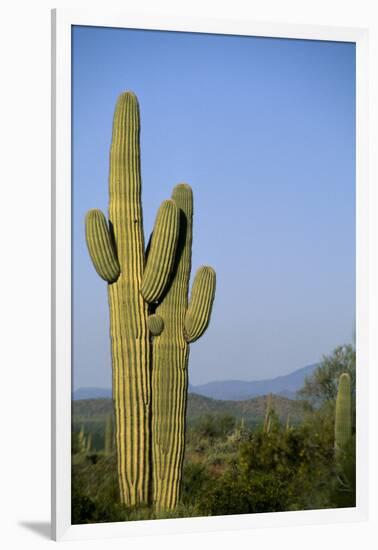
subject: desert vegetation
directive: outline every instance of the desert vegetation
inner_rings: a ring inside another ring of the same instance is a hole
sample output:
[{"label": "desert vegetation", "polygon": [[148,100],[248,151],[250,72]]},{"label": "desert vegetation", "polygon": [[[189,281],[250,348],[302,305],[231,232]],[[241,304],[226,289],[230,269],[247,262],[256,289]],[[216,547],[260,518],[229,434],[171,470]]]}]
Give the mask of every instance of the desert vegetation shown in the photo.
[{"label": "desert vegetation", "polygon": [[355,350],[352,345],[338,347],[332,354],[324,357],[322,363],[306,381],[296,401],[273,395],[240,402],[224,402],[189,394],[181,491],[181,495],[174,509],[162,510],[148,504],[128,505],[121,501],[119,494],[112,399],[97,399],[74,402],[72,442],[72,523],[82,523],[267,512],[344,507],[355,507]]},{"label": "desert vegetation", "polygon": [[73,404],[72,459],[72,523],[115,521],[167,517],[268,512],[354,505],[354,433],[355,351],[350,345],[337,348],[306,381],[296,401],[272,394],[245,401],[218,401],[195,395],[188,396],[188,368],[190,344],[202,336],[210,321],[216,282],[215,270],[208,266],[199,267],[190,292],[193,227],[193,192],[187,183],[176,184],[170,198],[160,205],[149,242],[145,248],[141,198],[140,120],[138,99],[131,91],[120,95],[115,109],[110,154],[108,220],[99,209],[89,210],[85,220],[85,235],[89,254],[96,272],[107,283],[112,361],[112,399],[85,400]]}]

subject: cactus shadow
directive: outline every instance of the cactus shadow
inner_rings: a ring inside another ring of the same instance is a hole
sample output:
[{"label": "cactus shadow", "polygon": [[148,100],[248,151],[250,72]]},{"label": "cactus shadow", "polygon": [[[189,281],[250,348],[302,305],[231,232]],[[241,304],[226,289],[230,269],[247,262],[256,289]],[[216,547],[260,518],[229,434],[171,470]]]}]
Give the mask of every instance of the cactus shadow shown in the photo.
[{"label": "cactus shadow", "polygon": [[159,305],[163,301],[171,286],[176,276],[179,265],[185,246],[188,227],[188,221],[184,211],[180,208],[179,225],[179,234],[176,251],[175,258],[168,284],[164,292],[157,305]]},{"label": "cactus shadow", "polygon": [[114,229],[113,223],[109,220],[109,229],[110,241],[112,245],[114,250],[117,257],[118,259],[118,252]]}]

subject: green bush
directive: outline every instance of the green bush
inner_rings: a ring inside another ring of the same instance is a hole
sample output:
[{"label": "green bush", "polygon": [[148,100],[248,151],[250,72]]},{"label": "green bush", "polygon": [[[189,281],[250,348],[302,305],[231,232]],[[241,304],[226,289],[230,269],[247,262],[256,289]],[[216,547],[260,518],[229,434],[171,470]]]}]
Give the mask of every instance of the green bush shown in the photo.
[{"label": "green bush", "polygon": [[216,439],[221,438],[225,438],[235,430],[236,421],[233,416],[227,414],[217,415],[206,414],[198,419],[194,424],[192,429],[199,438],[205,438],[212,442]]},{"label": "green bush", "polygon": [[198,500],[198,496],[206,492],[211,481],[211,478],[206,468],[202,464],[189,463],[185,463],[183,470],[182,499],[183,504],[188,505],[195,505]]},{"label": "green bush", "polygon": [[331,489],[330,499],[333,507],[352,507],[356,506],[356,462],[355,435],[353,435],[351,440],[342,451],[337,453],[337,461],[335,467],[335,472]]}]

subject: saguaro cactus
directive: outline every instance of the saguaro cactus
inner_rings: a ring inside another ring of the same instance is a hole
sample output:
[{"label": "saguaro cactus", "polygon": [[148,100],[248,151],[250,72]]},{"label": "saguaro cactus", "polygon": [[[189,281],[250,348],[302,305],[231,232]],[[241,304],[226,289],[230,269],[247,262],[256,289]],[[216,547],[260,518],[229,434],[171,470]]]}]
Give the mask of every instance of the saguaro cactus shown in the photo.
[{"label": "saguaro cactus", "polygon": [[147,260],[145,255],[142,217],[139,137],[140,130],[138,101],[133,93],[127,92],[120,96],[115,110],[110,158],[109,189],[109,226],[101,210],[90,210],[86,217],[86,239],[90,255],[96,271],[108,284],[108,294],[110,310],[110,328],[112,352],[113,394],[115,409],[117,459],[121,501],[128,505],[148,502],[150,474],[150,417],[151,407],[150,336],[147,326],[149,311],[148,303],[156,302],[165,290],[173,267],[179,227],[179,211],[174,201],[170,200],[163,202],[158,212]]},{"label": "saguaro cactus", "polygon": [[336,400],[335,423],[335,451],[339,452],[344,450],[350,441],[352,436],[352,416],[351,393],[351,383],[350,376],[347,372],[340,375],[338,386],[338,391]]},{"label": "saguaro cactus", "polygon": [[289,433],[291,430],[290,417],[290,413],[288,413],[287,416],[286,421],[286,425],[285,429],[286,433]]},{"label": "saguaro cactus", "polygon": [[92,450],[92,433],[89,433],[87,438],[86,447],[86,452],[87,454],[91,452]]},{"label": "saguaro cactus", "polygon": [[79,433],[78,438],[78,452],[81,454],[85,453],[87,445],[87,440],[85,434],[84,426],[82,426]]},{"label": "saguaro cactus", "polygon": [[[209,322],[215,290],[215,273],[212,268],[205,266],[199,269],[194,280],[191,298],[188,306],[188,290],[191,262],[193,200],[191,188],[185,184],[176,185],[171,199],[163,202],[158,212],[148,251],[144,250],[142,219],[139,139],[139,107],[134,93],[126,92],[120,96],[115,110],[110,160],[109,193],[109,227],[104,215],[98,210],[90,210],[86,218],[86,239],[90,255],[97,273],[108,283],[112,351],[113,395],[115,411],[117,462],[121,501],[128,505],[148,502],[151,495],[158,509],[171,509],[178,503],[184,448],[187,371],[189,353],[188,344],[201,336]],[[153,473],[151,477],[150,466],[152,457]]]},{"label": "saguaro cactus", "polygon": [[269,433],[271,425],[272,407],[272,395],[271,393],[267,396],[266,401],[266,409],[263,428],[264,433]]},{"label": "saguaro cactus", "polygon": [[172,198],[179,208],[180,214],[180,228],[177,258],[172,281],[162,303],[156,308],[156,317],[160,319],[164,327],[161,333],[154,336],[153,345],[152,395],[152,429],[153,499],[158,509],[173,509],[179,500],[182,467],[185,445],[185,421],[188,375],[189,343],[194,342],[203,334],[209,322],[215,291],[215,272],[211,267],[203,266],[197,271],[193,284],[190,301],[188,305],[188,292],[191,264],[193,203],[192,189],[187,184],[178,184],[173,191]]}]

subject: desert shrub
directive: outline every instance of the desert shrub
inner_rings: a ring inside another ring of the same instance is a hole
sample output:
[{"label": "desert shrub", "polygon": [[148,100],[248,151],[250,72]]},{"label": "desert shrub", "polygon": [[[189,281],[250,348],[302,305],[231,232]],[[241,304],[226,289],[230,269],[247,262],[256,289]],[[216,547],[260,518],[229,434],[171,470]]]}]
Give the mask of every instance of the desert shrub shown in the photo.
[{"label": "desert shrub", "polygon": [[218,479],[209,485],[205,494],[200,495],[199,510],[205,515],[254,513],[290,510],[312,509],[332,506],[330,499],[330,488],[332,484],[334,458],[333,443],[319,431],[315,431],[309,424],[287,430],[277,427],[268,433],[259,430],[251,434],[249,440],[240,444],[236,463],[232,466]]},{"label": "desert shrub", "polygon": [[75,478],[77,479],[73,480],[71,492],[71,516],[73,524],[78,524],[92,522],[95,515],[96,506],[92,499],[85,495],[83,491],[83,486],[79,479]]},{"label": "desert shrub", "polygon": [[72,474],[72,521],[75,523],[121,521],[125,520],[125,509],[121,505],[119,501],[119,494],[116,461],[114,456],[106,457],[93,454],[84,458],[81,462],[73,465]]},{"label": "desert shrub", "polygon": [[206,494],[203,494],[199,505],[199,510],[202,515],[220,515],[254,513],[285,510],[287,501],[286,496],[286,486],[278,477],[273,474],[265,473],[258,473],[247,479],[234,471],[228,471],[224,476],[210,486]]},{"label": "desert shrub", "polygon": [[330,500],[333,507],[352,507],[356,506],[356,461],[355,436],[353,436],[351,440],[342,451],[338,453],[335,465],[335,470],[333,478],[333,482],[331,488]]},{"label": "desert shrub", "polygon": [[193,430],[199,439],[207,439],[211,442],[219,438],[224,438],[231,434],[235,428],[236,422],[235,418],[232,416],[227,414],[221,415],[215,415],[207,414],[200,417],[193,425]]},{"label": "desert shrub", "polygon": [[211,478],[206,467],[201,464],[197,464],[189,462],[184,464],[183,472],[182,495],[181,501],[186,505],[196,505],[199,495],[207,491]]},{"label": "desert shrub", "polygon": [[354,345],[345,345],[339,346],[329,355],[324,355],[321,363],[319,367],[315,369],[311,376],[306,377],[303,388],[298,392],[299,396],[303,398],[312,404],[319,405],[329,400],[334,401],[337,395],[338,381],[341,374],[346,373],[350,374],[352,385],[352,394],[355,395],[356,367],[356,351]]}]

